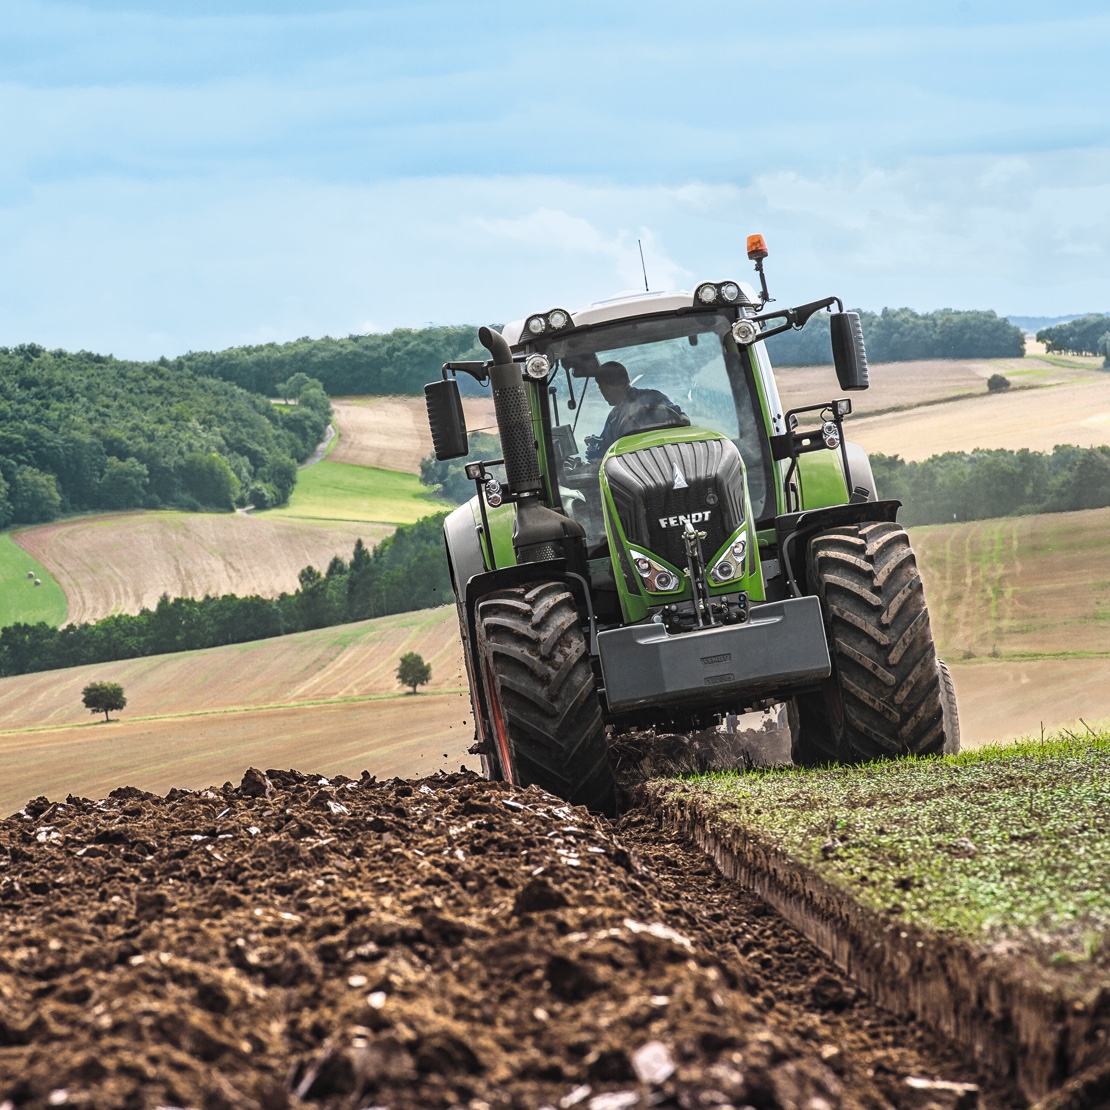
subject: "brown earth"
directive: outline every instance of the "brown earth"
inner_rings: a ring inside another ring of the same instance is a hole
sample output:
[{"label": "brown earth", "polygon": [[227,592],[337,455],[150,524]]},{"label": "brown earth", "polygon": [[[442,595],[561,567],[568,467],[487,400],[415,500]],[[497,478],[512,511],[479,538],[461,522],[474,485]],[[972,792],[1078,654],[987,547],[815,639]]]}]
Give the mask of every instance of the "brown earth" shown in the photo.
[{"label": "brown earth", "polygon": [[[705,860],[634,814],[617,829],[534,789],[516,791],[462,774],[407,784],[249,771],[239,786],[157,797],[126,787],[102,803],[37,800],[0,826],[0,1098],[12,1106],[267,1108],[509,1108],[755,1107],[800,1110],[925,1106],[904,1079],[976,1080],[967,1064],[914,1025],[897,1022],[866,1004],[823,959],[759,901],[723,882]],[[984,1081],[985,1107],[1018,1106],[1011,1092]]]},{"label": "brown earth", "polygon": [[[334,420],[339,434],[338,442],[328,457],[331,461],[419,474],[421,460],[433,453],[423,397],[350,397],[333,399]],[[463,399],[464,413],[469,431],[497,431],[491,396]]]},{"label": "brown earth", "polygon": [[234,514],[134,512],[81,517],[13,532],[14,539],[53,574],[67,595],[69,623],[93,621],[114,613],[136,613],[141,607],[153,608],[163,592],[174,598],[227,594],[272,596],[297,589],[297,573],[309,564],[323,570],[336,553],[348,559],[358,537],[371,547],[393,531],[392,526],[354,522],[315,522]]}]

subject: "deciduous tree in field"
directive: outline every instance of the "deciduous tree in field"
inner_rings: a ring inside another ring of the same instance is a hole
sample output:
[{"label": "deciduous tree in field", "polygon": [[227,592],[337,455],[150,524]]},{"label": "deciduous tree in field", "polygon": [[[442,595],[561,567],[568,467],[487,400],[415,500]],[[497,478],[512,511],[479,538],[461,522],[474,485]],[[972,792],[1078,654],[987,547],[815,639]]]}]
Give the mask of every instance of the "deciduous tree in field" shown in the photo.
[{"label": "deciduous tree in field", "polygon": [[397,679],[401,684],[411,687],[411,691],[415,694],[418,686],[429,682],[431,675],[431,666],[423,660],[419,653],[410,652],[403,655],[400,660],[397,672]]},{"label": "deciduous tree in field", "polygon": [[122,687],[119,683],[105,682],[95,682],[87,685],[82,692],[83,703],[92,713],[105,712],[105,721],[109,721],[109,711],[122,711],[128,703]]}]

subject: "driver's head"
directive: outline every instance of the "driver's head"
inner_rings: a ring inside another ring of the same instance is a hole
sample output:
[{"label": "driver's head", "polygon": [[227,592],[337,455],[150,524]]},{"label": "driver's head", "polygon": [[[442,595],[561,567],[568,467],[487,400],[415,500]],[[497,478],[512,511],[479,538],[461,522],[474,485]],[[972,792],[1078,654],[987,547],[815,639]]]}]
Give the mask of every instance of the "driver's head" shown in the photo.
[{"label": "driver's head", "polygon": [[623,399],[630,386],[628,371],[619,361],[610,361],[601,365],[596,373],[599,389],[607,403],[611,405],[616,405]]}]

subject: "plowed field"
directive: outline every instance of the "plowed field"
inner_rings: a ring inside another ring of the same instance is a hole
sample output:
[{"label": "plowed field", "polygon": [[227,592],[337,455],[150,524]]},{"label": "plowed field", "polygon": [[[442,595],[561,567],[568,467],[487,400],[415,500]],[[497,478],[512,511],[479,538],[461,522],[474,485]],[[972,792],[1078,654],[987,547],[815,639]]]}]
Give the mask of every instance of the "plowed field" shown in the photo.
[{"label": "plowed field", "polygon": [[135,613],[142,607],[154,608],[163,591],[173,598],[224,594],[274,596],[297,589],[297,573],[308,564],[324,569],[336,553],[348,559],[358,537],[370,547],[394,530],[387,525],[343,521],[320,522],[249,515],[166,512],[139,512],[80,517],[15,532],[15,541],[50,570],[65,591],[70,623],[93,621],[113,613]]},{"label": "plowed field", "polygon": [[0,1097],[14,1106],[267,1108],[525,1108],[758,1107],[762,1110],[831,1110],[925,1105],[906,1078],[984,1081],[984,1110],[1015,1105],[1011,1092],[981,1079],[949,1047],[869,1006],[811,947],[755,898],[722,881],[705,859],[634,814],[617,828],[534,790],[516,791],[461,775],[405,784],[249,771],[238,785],[161,798],[122,788],[104,803],[37,801],[0,826]]}]

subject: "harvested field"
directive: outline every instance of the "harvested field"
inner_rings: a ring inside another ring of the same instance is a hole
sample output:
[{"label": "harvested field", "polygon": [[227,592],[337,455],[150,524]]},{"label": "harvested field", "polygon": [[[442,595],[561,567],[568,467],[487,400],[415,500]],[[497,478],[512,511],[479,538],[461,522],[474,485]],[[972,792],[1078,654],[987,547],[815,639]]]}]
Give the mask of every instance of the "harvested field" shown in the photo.
[{"label": "harvested field", "polygon": [[[1042,353],[1022,358],[996,359],[943,359],[890,363],[875,363],[870,366],[870,389],[851,395],[855,414],[869,414],[913,409],[985,394],[987,380],[997,372],[1010,380],[1012,389],[1099,382],[1101,360],[1074,356],[1046,356]],[[787,408],[818,403],[839,394],[834,367],[828,366],[774,367],[781,399]]]},{"label": "harvested field", "polygon": [[308,564],[324,569],[336,553],[348,558],[358,537],[371,547],[393,530],[390,526],[350,522],[314,522],[273,518],[272,514],[257,515],[166,512],[129,512],[74,518],[15,532],[15,541],[50,570],[66,593],[70,623],[93,621],[113,613],[135,613],[142,607],[154,608],[163,591],[171,596],[198,597],[228,593],[274,596],[297,589],[297,573]]},{"label": "harvested field", "polygon": [[1110,729],[1110,657],[997,661],[991,659],[949,663],[958,698],[962,744],[965,750],[1040,734],[1042,727],[1050,731],[1065,728],[1082,735],[1090,728]]},{"label": "harvested field", "polygon": [[[334,462],[419,474],[421,460],[432,453],[432,444],[423,397],[348,397],[332,399],[339,440],[328,459]],[[496,431],[492,397],[463,398],[463,406],[469,431]]]},{"label": "harvested field", "polygon": [[[752,1105],[768,1110],[908,1106],[917,1098],[905,1078],[975,1080],[975,1072],[919,1028],[875,1011],[764,905],[722,882],[707,863],[636,816],[616,829],[535,790],[516,791],[459,774],[409,784],[249,771],[238,786],[162,798],[123,788],[104,804],[35,802],[0,826],[3,1025],[0,1095],[18,1106],[268,1108],[377,1106],[392,1109],[573,1107],[585,1110]],[[985,1110],[1013,1106],[1012,1091],[986,1083]]]},{"label": "harvested field", "polygon": [[1085,1071],[1110,1083],[1106,1054],[1110,1015],[1101,1001],[1110,991],[1110,794],[1110,733],[1081,740],[1034,742],[951,757],[831,769],[717,776],[681,784],[655,784],[649,788],[656,812],[702,844],[726,872],[762,893],[890,1010],[923,1019],[974,1049],[976,1057],[1002,1075],[1013,1076],[1029,1098],[1040,1097]]},{"label": "harvested field", "polygon": [[222,647],[83,666],[0,679],[0,732],[33,727],[51,727],[88,722],[88,712],[81,707],[80,691],[89,681],[120,681],[129,697],[128,716],[160,717],[187,713],[362,698],[395,693],[400,689],[395,674],[400,654],[416,650],[432,667],[432,680],[423,690],[457,689],[465,683],[454,607],[442,607]]},{"label": "harvested field", "polygon": [[1110,508],[1008,518],[912,528],[913,547],[924,579],[932,627],[941,654],[953,662],[970,657],[1104,654],[1110,675],[1110,574],[1106,562],[1106,545],[1110,530]]},{"label": "harvested field", "polygon": [[1060,443],[1087,447],[1110,444],[1110,376],[1100,375],[1097,380],[989,395],[985,393],[949,403],[878,415],[848,418],[847,427],[850,438],[862,444],[870,452],[901,456],[907,460],[918,460],[949,451],[1000,448],[1048,451]]},{"label": "harvested field", "polygon": [[82,726],[0,734],[0,814],[12,813],[29,797],[43,794],[62,799],[70,793],[101,798],[122,782],[162,793],[174,786],[200,788],[215,780],[236,779],[251,762],[291,765],[314,758],[323,773],[358,775],[363,769],[380,776],[417,776],[439,770],[457,771],[462,765],[477,767],[477,758],[466,753],[474,738],[466,693],[439,693],[237,710],[143,719],[126,713],[119,719],[94,721],[88,713]]}]

